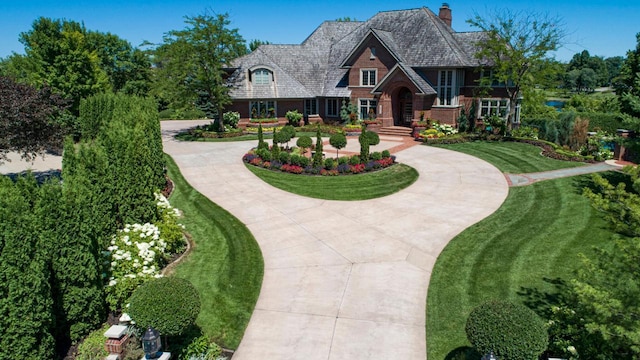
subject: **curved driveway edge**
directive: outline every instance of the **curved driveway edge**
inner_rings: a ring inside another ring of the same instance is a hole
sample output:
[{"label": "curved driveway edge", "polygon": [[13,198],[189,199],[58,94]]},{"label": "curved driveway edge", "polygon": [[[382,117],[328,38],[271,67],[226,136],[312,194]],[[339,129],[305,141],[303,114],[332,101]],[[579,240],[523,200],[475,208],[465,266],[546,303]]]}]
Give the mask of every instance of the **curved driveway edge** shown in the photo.
[{"label": "curved driveway edge", "polygon": [[397,160],[418,169],[420,176],[416,183],[398,193],[383,198],[351,202],[318,200],[298,196],[275,188],[263,182],[246,169],[240,157],[255,144],[251,142],[179,142],[170,137],[177,128],[193,126],[194,122],[166,121],[162,123],[165,152],[173,157],[187,181],[204,195],[239,218],[253,233],[262,251],[265,265],[263,283],[256,307],[241,343],[234,356],[234,360],[272,359],[426,359],[425,302],[431,271],[438,255],[450,240],[461,231],[496,211],[509,193],[504,175],[490,164],[465,154],[426,146],[415,146],[397,153]]}]

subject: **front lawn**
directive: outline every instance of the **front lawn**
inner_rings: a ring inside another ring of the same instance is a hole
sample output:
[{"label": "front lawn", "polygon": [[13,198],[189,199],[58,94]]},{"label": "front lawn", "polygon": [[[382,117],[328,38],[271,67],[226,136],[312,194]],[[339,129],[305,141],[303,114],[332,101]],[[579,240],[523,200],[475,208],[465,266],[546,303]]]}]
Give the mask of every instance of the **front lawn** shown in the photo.
[{"label": "front lawn", "polygon": [[415,182],[418,177],[418,172],[413,168],[403,164],[397,164],[384,169],[372,172],[352,175],[330,176],[313,176],[292,174],[260,168],[252,165],[245,164],[249,170],[266,182],[275,187],[298,195],[329,200],[364,200],[386,196],[402,190]]},{"label": "front lawn", "polygon": [[[573,271],[582,265],[578,254],[592,254],[592,247],[609,241],[613,233],[581,193],[590,180],[590,176],[576,177],[545,181],[528,186],[511,188],[507,199],[496,213],[467,229],[451,241],[437,259],[430,281],[427,303],[427,322],[426,326],[428,359],[447,359],[469,346],[464,329],[467,318],[472,308],[489,299],[500,299],[523,303],[532,299],[527,295],[538,290],[544,293],[553,293],[555,288],[552,283],[557,279],[570,280]],[[445,146],[487,159],[503,171],[518,173],[549,170],[574,165],[547,159],[538,158],[534,146],[515,143],[493,143],[479,142]]]},{"label": "front lawn", "polygon": [[496,166],[500,171],[513,174],[536,172],[575,167],[586,165],[584,163],[558,160],[549,158],[541,155],[541,149],[533,145],[516,142],[500,142],[474,141],[464,143],[441,145],[431,145],[438,147],[461,152],[480,158]]},{"label": "front lawn", "polygon": [[166,155],[168,174],[175,184],[175,188],[170,198],[171,204],[181,210],[184,215],[180,220],[185,226],[195,245],[188,257],[175,268],[175,276],[190,280],[199,291],[201,302],[201,311],[196,321],[204,333],[222,346],[233,349],[237,348],[243,335],[258,298],[263,276],[263,261],[261,252],[253,236],[243,223],[229,213],[212,202],[194,189],[188,184],[171,158]]}]

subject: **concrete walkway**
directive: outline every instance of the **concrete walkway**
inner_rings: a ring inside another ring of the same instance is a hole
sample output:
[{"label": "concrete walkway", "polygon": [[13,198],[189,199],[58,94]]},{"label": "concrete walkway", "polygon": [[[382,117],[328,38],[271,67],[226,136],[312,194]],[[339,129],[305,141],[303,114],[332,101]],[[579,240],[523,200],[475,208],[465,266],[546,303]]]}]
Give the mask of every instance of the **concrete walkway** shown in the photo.
[{"label": "concrete walkway", "polygon": [[549,171],[523,174],[514,174],[504,173],[510,186],[524,186],[532,184],[539,181],[568,177],[587,174],[617,170],[623,167],[612,161],[608,161],[577,167],[553,170]]},{"label": "concrete walkway", "polygon": [[[275,359],[421,359],[426,359],[425,326],[425,302],[430,275],[437,256],[455,235],[497,210],[509,193],[504,175],[488,163],[464,154],[432,147],[414,146],[396,153],[398,161],[416,168],[421,175],[416,183],[400,192],[383,198],[355,202],[327,201],[302,197],[277,189],[263,182],[245,168],[240,158],[256,142],[178,142],[171,137],[178,129],[193,126],[195,122],[165,121],[162,125],[165,151],[174,158],[188,182],[199,191],[245,223],[254,235],[262,251],[265,263],[264,281],[257,304],[243,339],[235,355],[234,360]],[[386,139],[377,150],[398,145]]]}]

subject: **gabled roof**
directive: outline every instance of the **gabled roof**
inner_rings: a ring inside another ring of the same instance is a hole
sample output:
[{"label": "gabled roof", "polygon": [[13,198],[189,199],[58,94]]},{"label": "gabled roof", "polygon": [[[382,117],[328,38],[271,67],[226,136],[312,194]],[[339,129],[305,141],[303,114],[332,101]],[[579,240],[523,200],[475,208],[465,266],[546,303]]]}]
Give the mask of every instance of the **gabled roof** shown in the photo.
[{"label": "gabled roof", "polygon": [[355,45],[351,51],[342,63],[340,67],[348,67],[355,61],[357,56],[361,52],[372,37],[376,38],[395,59],[398,62],[402,62],[399,50],[393,38],[393,34],[387,31],[374,29],[370,29],[368,33],[361,39],[359,43]]},{"label": "gabled roof", "polygon": [[426,95],[435,95],[436,92],[426,79],[417,72],[412,68],[405,65],[401,63],[397,63],[389,72],[378,84],[370,93],[380,93],[382,88],[384,88],[387,84],[396,74],[400,72],[404,74],[417,88],[420,92],[417,94]]},{"label": "gabled roof", "polygon": [[[485,35],[479,32],[457,33],[430,10],[425,8],[380,12],[365,22],[341,22],[329,21],[322,23],[301,45],[262,45],[255,51],[234,61],[233,67],[237,69],[231,81],[231,97],[236,98],[261,98],[265,96],[285,98],[334,97],[350,97],[350,91],[345,82],[345,76],[348,76],[348,66],[363,49],[369,39],[376,38],[396,60],[399,66],[397,71],[402,71],[423,93],[430,93],[433,89],[415,69],[426,68],[466,68],[479,66],[479,61],[473,57],[477,50],[475,43]],[[271,91],[262,93],[250,85],[246,76],[242,76],[248,69],[261,64],[273,68],[277,86]]]}]

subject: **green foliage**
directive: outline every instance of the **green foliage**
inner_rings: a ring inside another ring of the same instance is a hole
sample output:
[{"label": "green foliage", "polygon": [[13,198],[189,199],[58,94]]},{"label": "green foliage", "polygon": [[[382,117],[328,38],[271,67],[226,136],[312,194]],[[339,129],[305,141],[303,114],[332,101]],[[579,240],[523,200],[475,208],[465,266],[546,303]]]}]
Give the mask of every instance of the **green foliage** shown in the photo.
[{"label": "green foliage", "polygon": [[370,146],[369,141],[369,136],[367,135],[368,131],[364,128],[358,138],[360,145],[360,158],[362,162],[364,162],[368,161],[369,155],[369,150]]},{"label": "green foliage", "polygon": [[216,360],[220,357],[222,353],[222,349],[218,345],[213,342],[210,342],[206,336],[202,335],[193,339],[186,348],[184,348],[180,354],[179,359],[182,360],[191,360],[195,359],[202,360]]},{"label": "green foliage", "polygon": [[105,350],[105,338],[104,334],[110,327],[107,323],[100,328],[93,331],[82,341],[78,347],[78,352],[75,359],[78,360],[93,360],[105,358],[110,354]]},{"label": "green foliage", "polygon": [[545,324],[533,311],[523,305],[504,301],[493,300],[485,303],[473,309],[468,318],[465,329],[469,341],[480,354],[487,354],[491,351],[501,359],[510,360],[536,360],[548,346],[548,337]]},{"label": "green foliage", "polygon": [[271,155],[272,159],[278,159],[280,151],[279,142],[280,141],[282,137],[278,133],[276,128],[274,128],[273,131],[273,136],[272,141],[273,143],[271,149]]},{"label": "green foliage", "polygon": [[347,139],[345,135],[341,133],[332,134],[329,140],[330,144],[335,148],[336,148],[337,153],[336,154],[337,159],[339,156],[339,150],[343,148],[347,145]]},{"label": "green foliage", "polygon": [[371,155],[371,159],[375,161],[376,160],[381,160],[382,158],[382,154],[379,152],[373,152]]},{"label": "green foliage", "polygon": [[323,141],[321,137],[320,127],[318,127],[317,130],[316,135],[316,139],[315,152],[313,156],[312,163],[314,167],[318,167],[323,165]]},{"label": "green foliage", "polygon": [[66,108],[66,102],[52,93],[52,89],[47,87],[38,90],[31,86],[17,83],[12,78],[1,76],[0,81],[0,163],[7,160],[6,154],[10,151],[17,151],[21,153],[23,158],[27,160],[32,160],[37,156],[43,154],[49,149],[60,149],[63,136],[63,128],[60,123],[55,122],[56,118],[60,117]]},{"label": "green foliage", "polygon": [[[280,135],[278,143],[286,143],[288,149],[288,142],[293,138],[294,138],[296,133],[295,128],[291,125],[285,125],[281,130],[279,134]],[[275,136],[275,129],[274,131],[274,138]]]},{"label": "green foliage", "polygon": [[347,101],[343,99],[340,114],[340,116],[343,121],[344,122],[348,124],[353,124],[356,122],[358,115],[358,109],[357,105]]},{"label": "green foliage", "polygon": [[328,170],[330,170],[334,168],[335,166],[335,160],[332,158],[329,157],[324,160],[324,168]]},{"label": "green foliage", "polygon": [[290,161],[291,157],[291,155],[287,152],[280,152],[278,160],[282,163],[287,163]]},{"label": "green foliage", "polygon": [[230,63],[236,58],[245,54],[247,50],[245,43],[237,29],[229,29],[230,22],[228,14],[212,14],[207,11],[201,15],[185,17],[186,27],[182,30],[172,30],[164,35],[163,42],[154,52],[154,59],[157,65],[156,80],[152,93],[173,108],[181,108],[190,103],[196,103],[201,110],[210,112],[215,116],[221,116],[223,108],[231,103],[223,66]]},{"label": "green foliage", "polygon": [[296,142],[296,146],[297,146],[302,149],[304,155],[305,152],[306,154],[306,150],[312,147],[313,143],[311,137],[304,135],[305,136],[300,136]]},{"label": "green foliage", "polygon": [[374,146],[379,144],[380,142],[380,138],[378,134],[376,132],[372,131],[366,131],[366,134],[369,145]]},{"label": "green foliage", "polygon": [[39,202],[37,184],[34,177],[20,178],[15,185],[8,177],[0,177],[0,250],[2,257],[0,264],[0,311],[3,315],[3,326],[0,335],[0,359],[35,359],[52,358],[55,348],[52,333],[54,329],[52,290],[48,281],[51,271],[47,260],[49,256],[44,245],[47,238],[40,238],[39,227],[45,227],[39,224],[39,214],[34,214],[31,209]]},{"label": "green foliage", "polygon": [[538,139],[538,129],[533,127],[528,126],[524,125],[526,126],[521,126],[516,129],[512,130],[512,136],[517,137],[525,138]]},{"label": "green foliage", "polygon": [[263,129],[261,124],[259,124],[258,129],[258,144],[257,149],[268,149],[268,142],[267,144],[264,140]]},{"label": "green foliage", "polygon": [[357,165],[361,163],[362,162],[360,156],[358,155],[354,155],[349,158],[349,164],[352,165]]},{"label": "green foliage", "polygon": [[285,115],[288,121],[288,124],[294,126],[299,126],[300,122],[302,118],[303,114],[298,112],[298,110],[289,110]]},{"label": "green foliage", "polygon": [[239,120],[240,120],[240,114],[237,112],[232,111],[228,111],[228,112],[223,113],[223,121],[224,125],[227,125],[234,129],[237,128]]},{"label": "green foliage", "polygon": [[383,158],[387,158],[391,156],[389,151],[387,150],[383,150],[382,152],[382,156]]},{"label": "green foliage", "polygon": [[131,296],[128,312],[138,329],[145,329],[151,326],[159,331],[161,335],[174,336],[180,335],[190,326],[194,323],[200,311],[201,302],[198,292],[192,284],[187,280],[175,277],[164,277],[149,281],[140,286]]},{"label": "green foliage", "polygon": [[[485,81],[496,81],[504,86],[511,104],[515,104],[520,95],[522,90],[534,88],[537,83],[550,68],[550,64],[547,60],[547,54],[558,49],[564,36],[564,31],[559,20],[546,15],[529,12],[514,12],[507,10],[501,10],[484,19],[476,13],[473,18],[466,20],[470,25],[486,32],[488,36],[478,42],[479,50],[475,56],[482,62],[491,64],[492,78]],[[516,106],[511,106],[507,119],[507,126],[510,131],[514,119]],[[481,84],[481,86],[490,86],[490,83]]]}]

